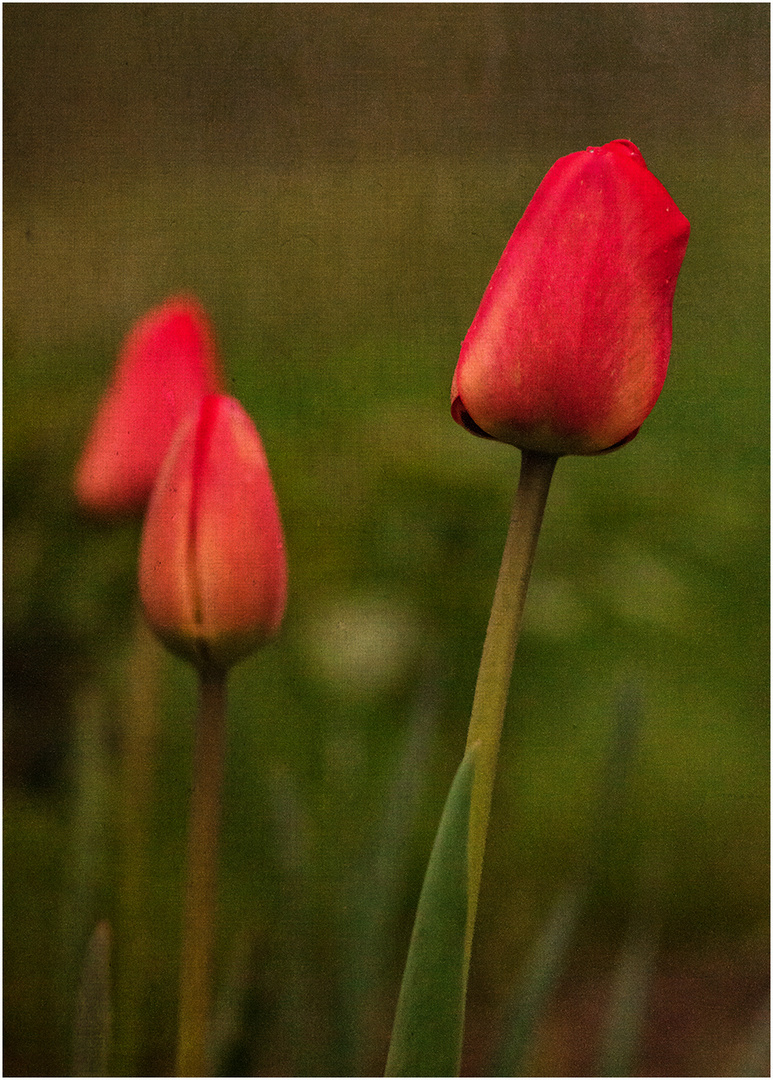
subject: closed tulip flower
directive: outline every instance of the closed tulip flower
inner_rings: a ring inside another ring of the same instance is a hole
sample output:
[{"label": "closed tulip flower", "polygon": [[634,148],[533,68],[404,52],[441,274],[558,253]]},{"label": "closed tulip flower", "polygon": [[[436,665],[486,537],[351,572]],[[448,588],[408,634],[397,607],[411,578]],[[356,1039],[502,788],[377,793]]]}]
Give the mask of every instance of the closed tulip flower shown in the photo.
[{"label": "closed tulip flower", "polygon": [[147,314],[132,329],[122,345],[114,378],[102,401],[76,472],[75,490],[78,503],[88,512],[107,517],[143,513],[162,462],[178,425],[204,395],[220,391],[219,365],[211,325],[200,305],[190,298],[171,298]]},{"label": "closed tulip flower", "polygon": [[634,437],[657,400],[665,379],[672,342],[672,309],[676,282],[688,241],[690,225],[662,184],[650,173],[638,148],[625,139],[560,158],[543,179],[506,247],[464,341],[452,385],[452,415],[457,422],[476,434],[549,455],[596,454],[624,444]]},{"label": "closed tulip flower", "polygon": [[253,423],[236,399],[220,395],[208,395],[180,428],[159,473],[147,511],[140,552],[140,592],[147,618],[161,639],[173,650],[203,669],[225,669],[271,637],[279,627],[285,609],[287,572],[281,523],[265,453]]}]

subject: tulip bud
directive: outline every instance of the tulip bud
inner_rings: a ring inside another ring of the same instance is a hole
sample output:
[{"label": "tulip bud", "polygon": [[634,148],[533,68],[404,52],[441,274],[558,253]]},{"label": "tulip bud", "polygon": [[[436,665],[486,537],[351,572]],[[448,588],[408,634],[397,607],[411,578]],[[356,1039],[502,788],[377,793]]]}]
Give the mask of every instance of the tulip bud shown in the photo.
[{"label": "tulip bud", "polygon": [[690,226],[662,184],[649,172],[637,147],[625,139],[560,158],[546,175],[508,242],[461,349],[451,392],[453,419],[476,434],[551,455],[599,453],[631,441],[654,405],[665,381],[672,340],[672,309],[677,277],[686,250]]},{"label": "tulip bud", "polygon": [[222,395],[208,395],[180,427],[157,478],[145,518],[139,565],[140,593],[148,621],[167,646],[200,667],[225,669],[277,632],[285,609],[287,573],[282,529],[266,457],[258,433],[238,401]]},{"label": "tulip bud", "polygon": [[76,473],[75,488],[77,501],[85,510],[104,516],[141,513],[145,508],[162,461],[178,425],[204,395],[220,391],[219,365],[213,336],[208,319],[199,304],[188,298],[171,298],[147,314],[131,330],[122,346],[113,382],[103,398]]}]

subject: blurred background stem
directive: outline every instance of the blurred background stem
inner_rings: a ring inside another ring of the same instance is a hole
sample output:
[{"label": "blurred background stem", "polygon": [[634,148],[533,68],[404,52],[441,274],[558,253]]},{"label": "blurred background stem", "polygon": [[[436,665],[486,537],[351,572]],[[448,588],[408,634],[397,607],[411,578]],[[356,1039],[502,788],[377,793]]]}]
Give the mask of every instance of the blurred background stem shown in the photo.
[{"label": "blurred background stem", "polygon": [[60,982],[61,1018],[62,1028],[69,1038],[77,1019],[72,1006],[76,999],[83,958],[99,906],[99,884],[106,859],[106,840],[110,778],[109,756],[106,745],[106,713],[104,696],[96,686],[90,685],[79,697],[76,708],[76,724],[72,758],[72,779],[75,792],[66,895],[63,911],[62,941],[64,953]]},{"label": "blurred background stem", "polygon": [[144,1018],[145,996],[148,979],[149,931],[148,853],[154,785],[158,716],[158,694],[162,650],[146,623],[139,606],[135,604],[128,670],[128,693],[122,737],[121,816],[118,958],[117,970],[116,1063],[117,1075],[139,1075],[142,1070],[139,1056],[144,1040]]},{"label": "blurred background stem", "polygon": [[190,810],[180,980],[178,1044],[176,1076],[208,1076],[207,1063],[208,1029],[211,1009],[213,956],[215,929],[218,839],[225,740],[226,674],[222,670],[202,669],[200,676],[200,709],[196,729]]}]

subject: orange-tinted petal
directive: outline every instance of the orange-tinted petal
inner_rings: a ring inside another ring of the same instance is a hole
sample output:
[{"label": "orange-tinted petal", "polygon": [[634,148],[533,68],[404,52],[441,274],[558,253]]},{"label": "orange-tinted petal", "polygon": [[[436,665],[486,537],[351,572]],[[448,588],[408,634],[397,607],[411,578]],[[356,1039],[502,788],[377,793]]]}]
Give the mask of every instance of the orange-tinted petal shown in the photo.
[{"label": "orange-tinted petal", "polygon": [[239,403],[230,397],[215,395],[204,398],[195,414],[185,420],[163,464],[146,515],[140,555],[140,593],[149,622],[171,649],[200,666],[213,665],[224,669],[259,646],[279,629],[286,603],[287,573],[283,534],[267,461],[257,430]]}]

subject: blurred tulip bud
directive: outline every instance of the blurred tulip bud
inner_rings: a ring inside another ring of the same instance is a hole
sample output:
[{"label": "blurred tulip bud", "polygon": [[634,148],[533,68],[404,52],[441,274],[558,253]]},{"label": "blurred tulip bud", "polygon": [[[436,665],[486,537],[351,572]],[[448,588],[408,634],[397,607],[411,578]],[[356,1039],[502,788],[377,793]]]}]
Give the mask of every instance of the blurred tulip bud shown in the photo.
[{"label": "blurred tulip bud", "polygon": [[139,320],[123,342],[113,381],[101,403],[76,473],[75,487],[77,501],[84,510],[106,517],[139,514],[144,510],[162,462],[180,422],[205,394],[220,392],[219,366],[212,330],[204,311],[195,300],[182,297],[169,299]]},{"label": "blurred tulip bud", "polygon": [[654,405],[665,381],[672,341],[672,309],[677,277],[688,242],[690,225],[660,182],[649,172],[638,148],[625,139],[560,158],[546,175],[508,242],[461,349],[452,387],[452,415],[457,422],[476,434],[551,455],[599,453],[631,441]]},{"label": "blurred tulip bud", "polygon": [[183,422],[159,473],[146,514],[140,553],[140,593],[148,621],[166,645],[201,668],[226,669],[277,632],[285,610],[287,579],[285,551],[278,508],[263,447],[252,421],[237,401],[223,395],[209,395],[202,400],[197,411]]}]

